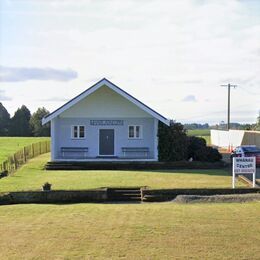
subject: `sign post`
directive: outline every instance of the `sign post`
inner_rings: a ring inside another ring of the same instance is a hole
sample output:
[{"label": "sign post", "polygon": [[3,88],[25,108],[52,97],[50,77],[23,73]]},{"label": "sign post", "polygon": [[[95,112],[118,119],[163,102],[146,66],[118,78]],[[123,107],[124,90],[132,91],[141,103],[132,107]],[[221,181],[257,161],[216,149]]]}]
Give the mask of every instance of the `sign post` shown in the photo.
[{"label": "sign post", "polygon": [[236,175],[252,174],[253,179],[252,182],[253,187],[255,187],[256,173],[256,157],[233,157],[233,169],[232,184],[232,188],[235,188],[235,181]]}]

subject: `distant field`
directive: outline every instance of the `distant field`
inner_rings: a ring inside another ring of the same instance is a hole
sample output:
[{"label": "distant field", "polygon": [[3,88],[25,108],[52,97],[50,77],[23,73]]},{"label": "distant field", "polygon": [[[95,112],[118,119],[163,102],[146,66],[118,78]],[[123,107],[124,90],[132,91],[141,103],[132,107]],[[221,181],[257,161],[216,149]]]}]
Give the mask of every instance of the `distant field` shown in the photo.
[{"label": "distant field", "polygon": [[195,136],[203,138],[206,140],[207,145],[210,145],[211,144],[210,139],[210,129],[197,129],[193,130],[188,130],[187,133],[189,136]]},{"label": "distant field", "polygon": [[[231,178],[230,173],[226,170],[177,170],[155,171],[111,171],[103,170],[81,171],[49,171],[43,170],[44,165],[50,158],[50,154],[44,154],[31,160],[23,166],[13,175],[7,177],[0,180],[0,192],[30,190],[40,190],[42,185],[46,182],[51,182],[53,189],[59,190],[92,189],[102,187],[126,187],[147,186],[151,188],[205,188],[209,187],[214,188],[231,187]],[[243,184],[239,182],[237,186],[243,186]]]},{"label": "distant field", "polygon": [[0,163],[7,159],[7,157],[13,154],[17,151],[23,148],[23,147],[31,144],[34,143],[47,140],[51,140],[50,139],[49,137],[0,137]]},{"label": "distant field", "polygon": [[188,135],[193,136],[210,136],[210,129],[196,129],[194,130],[188,130],[187,133]]}]

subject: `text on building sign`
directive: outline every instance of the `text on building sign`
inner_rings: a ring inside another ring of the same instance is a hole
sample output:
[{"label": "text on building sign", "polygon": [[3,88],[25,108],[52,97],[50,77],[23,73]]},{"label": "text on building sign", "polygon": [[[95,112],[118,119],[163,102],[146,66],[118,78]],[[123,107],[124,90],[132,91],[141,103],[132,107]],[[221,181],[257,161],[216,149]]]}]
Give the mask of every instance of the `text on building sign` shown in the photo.
[{"label": "text on building sign", "polygon": [[123,125],[123,120],[90,120],[90,125],[94,126],[99,125],[105,126],[108,125]]}]

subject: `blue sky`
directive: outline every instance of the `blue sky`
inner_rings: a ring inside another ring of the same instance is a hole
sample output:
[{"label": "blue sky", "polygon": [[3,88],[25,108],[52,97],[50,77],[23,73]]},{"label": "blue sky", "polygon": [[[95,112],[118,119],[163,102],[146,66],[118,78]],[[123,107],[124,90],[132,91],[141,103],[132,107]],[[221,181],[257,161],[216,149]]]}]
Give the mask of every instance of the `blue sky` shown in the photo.
[{"label": "blue sky", "polygon": [[260,1],[255,0],[184,0],[180,1],[142,0],[76,0],[0,0],[0,100],[11,113],[24,103],[33,112],[40,106],[44,106],[51,111],[84,90],[103,77],[107,78],[164,115],[182,122],[202,122],[217,123],[226,119],[227,91],[221,84],[231,83],[239,85],[232,92],[231,120],[238,122],[254,122],[260,109]]}]

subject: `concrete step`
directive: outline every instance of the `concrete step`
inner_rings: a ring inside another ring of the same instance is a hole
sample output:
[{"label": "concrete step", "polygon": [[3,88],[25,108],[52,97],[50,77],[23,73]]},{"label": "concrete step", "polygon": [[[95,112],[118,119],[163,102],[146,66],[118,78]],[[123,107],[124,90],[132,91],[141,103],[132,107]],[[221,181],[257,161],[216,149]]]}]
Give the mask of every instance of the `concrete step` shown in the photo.
[{"label": "concrete step", "polygon": [[141,193],[140,188],[109,188],[108,191],[108,196],[109,200],[114,201],[141,201]]}]

